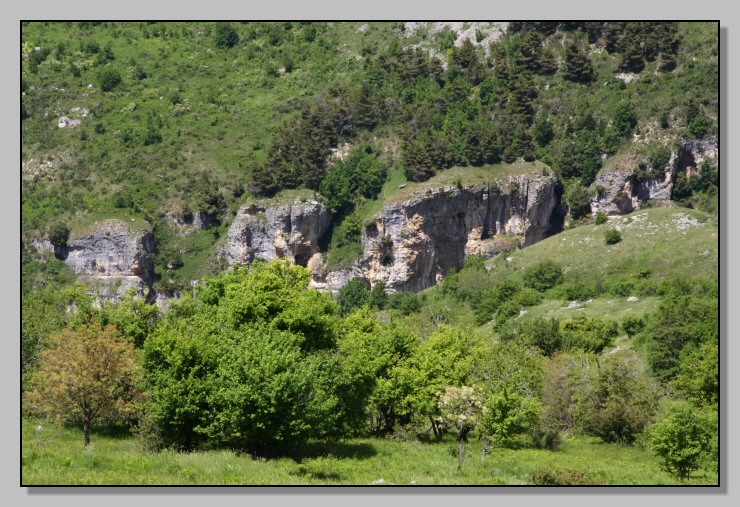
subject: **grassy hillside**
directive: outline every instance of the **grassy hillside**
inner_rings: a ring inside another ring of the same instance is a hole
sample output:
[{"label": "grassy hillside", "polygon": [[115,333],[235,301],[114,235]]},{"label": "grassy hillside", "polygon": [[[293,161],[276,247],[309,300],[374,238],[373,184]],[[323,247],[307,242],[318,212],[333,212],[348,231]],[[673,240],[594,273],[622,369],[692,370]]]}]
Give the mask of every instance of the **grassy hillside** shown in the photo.
[{"label": "grassy hillside", "polygon": [[[651,153],[683,139],[715,136],[717,112],[717,62],[716,27],[708,23],[679,23],[655,40],[645,25],[553,24],[512,25],[500,39],[486,38],[500,30],[491,23],[476,23],[476,38],[491,46],[453,46],[459,33],[426,24],[341,22],[337,23],[87,22],[31,22],[22,24],[22,224],[24,240],[43,238],[54,222],[66,222],[72,229],[119,214],[148,221],[163,251],[181,250],[184,266],[171,275],[183,285],[218,268],[207,252],[213,252],[235,210],[259,188],[252,171],[261,170],[285,188],[315,184],[333,165],[323,160],[332,146],[311,146],[318,139],[331,139],[341,146],[368,142],[382,157],[388,171],[385,189],[377,198],[358,198],[359,215],[366,220],[388,200],[401,196],[397,186],[422,173],[442,171],[430,186],[486,178],[487,168],[516,173],[548,165],[565,181],[586,182],[600,166],[600,156],[635,156],[629,170]],[[170,220],[207,208],[217,214],[222,228],[184,243]],[[594,73],[572,76],[567,67],[573,46],[589,59]],[[624,59],[636,39],[646,50],[635,62]],[[328,122],[322,135],[311,137],[312,121]],[[59,129],[62,116],[80,124]],[[301,152],[297,167],[285,151]],[[426,47],[437,61],[412,49]]]},{"label": "grassy hillside", "polygon": [[[521,250],[514,250],[486,262],[486,273],[466,269],[456,275],[461,292],[482,293],[507,279],[522,280],[523,273],[529,268],[545,260],[552,260],[562,267],[564,284],[581,284],[598,295],[581,299],[581,304],[568,309],[569,299],[553,290],[545,294],[545,300],[540,304],[527,308],[520,321],[526,321],[539,316],[562,319],[579,314],[604,317],[620,321],[628,314],[643,314],[653,309],[659,299],[654,296],[665,282],[678,278],[718,280],[718,219],[700,211],[677,207],[644,209],[625,216],[611,217],[607,223],[599,225],[583,225],[567,230]],[[438,313],[445,309],[462,323],[473,323],[472,306],[445,292],[445,284],[425,290],[431,308]],[[613,245],[607,245],[603,235],[608,228],[621,231],[622,241]],[[628,297],[638,298],[634,301],[627,301]],[[593,299],[586,304],[582,303],[587,299]]]}]

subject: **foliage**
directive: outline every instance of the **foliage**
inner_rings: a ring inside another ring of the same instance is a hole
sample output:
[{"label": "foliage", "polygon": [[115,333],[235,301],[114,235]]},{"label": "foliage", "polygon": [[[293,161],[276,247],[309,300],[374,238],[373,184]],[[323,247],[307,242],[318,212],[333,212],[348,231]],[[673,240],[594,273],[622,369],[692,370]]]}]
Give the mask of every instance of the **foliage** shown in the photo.
[{"label": "foliage", "polygon": [[570,215],[576,219],[584,216],[590,212],[591,193],[587,189],[577,185],[571,185],[566,191],[564,197],[564,201],[568,207]]},{"label": "foliage", "polygon": [[112,90],[118,86],[122,82],[122,78],[120,72],[116,68],[109,66],[105,66],[99,71],[98,76],[98,83],[102,91],[107,92]]},{"label": "foliage", "polygon": [[649,315],[644,331],[639,336],[645,348],[648,362],[657,378],[666,381],[675,378],[680,371],[681,355],[684,348],[689,345],[698,346],[704,343],[713,344],[718,343],[718,301],[716,295],[700,297],[689,294],[674,294],[662,299],[656,310]]},{"label": "foliage", "polygon": [[599,211],[596,215],[595,222],[596,225],[600,225],[606,223],[608,220],[607,215],[603,212]]},{"label": "foliage", "polygon": [[617,230],[613,228],[609,228],[604,231],[605,244],[609,245],[613,245],[621,242],[622,238],[621,233]]},{"label": "foliage", "polygon": [[570,349],[577,348],[589,352],[600,353],[607,347],[612,345],[614,339],[618,334],[618,324],[610,320],[603,320],[599,318],[590,318],[580,315],[572,319],[562,322],[561,326],[562,340],[565,347]]},{"label": "foliage", "polygon": [[561,283],[563,279],[562,267],[557,263],[549,259],[546,259],[526,269],[523,276],[524,285],[542,292],[552,288]]},{"label": "foliage", "polygon": [[329,295],[306,289],[309,279],[307,269],[281,261],[266,264],[257,263],[249,269],[236,269],[206,282],[193,299],[185,299],[174,307],[145,343],[145,366],[151,399],[146,413],[152,427],[150,445],[190,449],[204,444],[234,446],[256,452],[274,452],[310,438],[346,433],[358,416],[354,411],[364,408],[364,399],[350,396],[368,391],[349,387],[354,371],[343,367],[342,358],[331,352],[338,341],[336,308]]},{"label": "foliage", "polygon": [[326,197],[328,205],[333,212],[344,213],[353,211],[355,200],[360,197],[375,199],[380,191],[386,178],[386,169],[378,160],[378,156],[368,144],[357,148],[350,152],[344,160],[340,160],[334,167],[329,170],[326,176],[321,182],[319,187],[321,194]]},{"label": "foliage", "polygon": [[548,319],[539,317],[523,324],[519,327],[517,339],[525,344],[536,347],[546,356],[551,356],[557,351],[561,349],[563,344],[563,339],[560,330],[560,322],[556,319]]},{"label": "foliage", "polygon": [[644,319],[636,316],[627,316],[621,323],[622,328],[627,335],[630,339],[643,330],[645,326],[645,322]]},{"label": "foliage", "polygon": [[600,484],[591,475],[588,471],[573,469],[553,469],[544,467],[532,471],[530,474],[530,480],[532,484],[540,486],[587,486]]},{"label": "foliage", "polygon": [[716,343],[706,342],[696,347],[688,347],[682,353],[681,362],[679,372],[675,379],[671,382],[671,386],[697,406],[709,406],[716,405],[719,400],[719,368],[718,347]]},{"label": "foliage", "polygon": [[661,458],[664,469],[681,480],[685,480],[690,477],[691,473],[699,469],[701,460],[710,449],[710,445],[712,434],[711,423],[705,415],[689,404],[685,403],[675,403],[670,406],[662,417],[650,428],[649,437],[649,444],[654,453]]},{"label": "foliage", "polygon": [[355,309],[361,307],[367,303],[369,295],[365,282],[358,278],[353,278],[343,286],[342,286],[337,295],[337,302],[339,306],[340,315],[346,315]]},{"label": "foliage", "polygon": [[64,421],[68,421],[81,426],[84,434],[84,446],[89,446],[90,425],[98,421],[106,422],[127,420],[133,416],[140,398],[140,393],[137,387],[138,366],[133,344],[122,338],[113,326],[103,327],[95,322],[72,329],[68,328],[52,337],[48,348],[43,349],[39,355],[38,368],[33,374],[32,389],[27,392],[24,402],[26,410]]},{"label": "foliage", "polygon": [[652,421],[657,409],[658,392],[654,382],[639,370],[633,359],[617,354],[613,354],[599,358],[599,367],[591,371],[591,378],[587,396],[581,402],[583,427],[585,431],[599,437],[606,442],[618,442],[631,444],[637,437]]},{"label": "foliage", "polygon": [[380,310],[384,309],[388,303],[389,298],[385,290],[385,284],[381,281],[375,284],[371,290],[367,302],[368,306],[372,308],[376,308]]},{"label": "foliage", "polygon": [[462,463],[464,456],[464,447],[463,443],[467,441],[467,435],[476,428],[480,414],[483,408],[481,399],[473,386],[446,386],[444,392],[438,393],[439,414],[438,421],[441,428],[452,427],[456,434],[456,440],[459,444],[459,463]]},{"label": "foliage", "polygon": [[56,223],[51,226],[48,234],[49,240],[53,246],[57,247],[61,247],[66,246],[69,236],[70,232],[68,227],[64,224],[60,223]]},{"label": "foliage", "polygon": [[233,27],[224,23],[218,23],[215,28],[214,42],[219,49],[228,49],[233,47],[239,42],[239,36]]}]

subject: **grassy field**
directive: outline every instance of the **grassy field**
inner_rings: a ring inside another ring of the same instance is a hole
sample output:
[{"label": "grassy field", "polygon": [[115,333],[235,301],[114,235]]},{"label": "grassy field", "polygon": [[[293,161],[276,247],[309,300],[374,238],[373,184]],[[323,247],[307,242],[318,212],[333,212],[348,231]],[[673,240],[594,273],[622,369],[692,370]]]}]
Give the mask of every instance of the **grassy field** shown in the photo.
[{"label": "grassy field", "polygon": [[667,485],[674,484],[711,485],[717,483],[717,474],[701,469],[683,484],[661,470],[649,451],[635,445],[630,447],[603,443],[593,438],[571,438],[557,451],[529,449],[495,449],[481,460],[482,444],[472,439],[466,446],[466,458],[460,466],[457,457],[457,444],[451,440],[435,443],[381,439],[354,439],[333,443],[313,443],[297,450],[293,456],[270,459],[256,458],[226,450],[181,454],[172,452],[152,453],[144,451],[136,436],[93,432],[90,446],[84,450],[81,431],[43,421],[39,440],[35,429],[39,422],[25,419],[22,428],[22,485],[379,485],[511,485],[518,486],[531,485],[531,472],[546,467],[552,470],[583,471],[594,484],[613,485]]}]

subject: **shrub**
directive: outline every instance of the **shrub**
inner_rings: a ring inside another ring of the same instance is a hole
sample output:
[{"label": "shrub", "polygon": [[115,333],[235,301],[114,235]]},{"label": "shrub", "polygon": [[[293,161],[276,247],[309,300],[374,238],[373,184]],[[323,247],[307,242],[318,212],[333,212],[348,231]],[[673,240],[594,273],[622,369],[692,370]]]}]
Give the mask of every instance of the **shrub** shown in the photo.
[{"label": "shrub", "polygon": [[633,443],[637,437],[652,421],[657,408],[658,393],[655,384],[646,374],[642,373],[636,362],[630,358],[616,353],[601,358],[599,367],[591,370],[592,377],[588,391],[582,399],[583,429],[588,433],[599,437],[606,442]]},{"label": "shrub", "polygon": [[707,134],[709,125],[707,119],[703,116],[695,116],[691,121],[689,125],[689,131],[696,139],[701,139]]},{"label": "shrub", "polygon": [[605,347],[610,346],[618,334],[618,323],[608,320],[603,320],[597,317],[593,318],[587,318],[580,315],[570,320],[564,321],[561,325],[561,329],[563,336],[563,343],[568,348],[577,348],[586,351],[597,353],[601,353]]},{"label": "shrub", "polygon": [[609,228],[604,233],[605,241],[607,245],[611,245],[619,243],[622,239],[621,233],[618,230]]},{"label": "shrub", "polygon": [[560,322],[556,319],[547,319],[539,317],[521,326],[519,332],[519,339],[526,344],[535,346],[540,349],[545,356],[551,356],[562,347],[562,336],[560,332]]},{"label": "shrub", "polygon": [[117,86],[122,82],[122,78],[120,72],[116,69],[112,67],[104,67],[99,71],[98,76],[98,83],[101,90],[105,92],[113,90]]},{"label": "shrub", "polygon": [[634,283],[632,281],[620,279],[614,280],[607,280],[607,292],[613,296],[622,297],[626,297],[631,295],[635,287]]},{"label": "shrub", "polygon": [[662,466],[666,471],[682,480],[688,479],[692,472],[698,469],[701,461],[710,448],[712,436],[711,423],[697,409],[686,403],[680,403],[670,407],[666,414],[652,426],[649,432],[649,444],[654,453],[663,460]]},{"label": "shrub", "polygon": [[50,229],[48,234],[49,240],[53,246],[58,247],[62,247],[66,245],[69,238],[70,231],[66,225],[59,223],[55,223],[57,224],[52,225]]},{"label": "shrub", "polygon": [[337,302],[339,306],[341,315],[346,315],[355,309],[363,306],[367,301],[369,295],[364,281],[358,278],[354,278],[345,284],[339,291],[337,297]]},{"label": "shrub", "polygon": [[636,316],[627,316],[622,322],[622,328],[628,336],[629,338],[633,338],[637,334],[644,329],[645,325],[645,321],[641,318]]},{"label": "shrub", "polygon": [[586,471],[575,469],[566,470],[562,469],[554,469],[547,467],[542,467],[535,470],[530,473],[530,480],[533,485],[552,486],[595,485],[599,483]]},{"label": "shrub", "polygon": [[561,266],[552,260],[546,259],[525,270],[524,277],[524,285],[537,290],[543,292],[561,283],[563,279],[563,275]]},{"label": "shrub", "polygon": [[222,23],[216,24],[215,34],[215,38],[214,38],[216,46],[220,49],[228,49],[233,47],[239,42],[239,37],[234,28],[229,25]]},{"label": "shrub", "polygon": [[599,211],[596,215],[595,222],[596,225],[600,225],[605,223],[608,221],[607,216],[604,212]]}]

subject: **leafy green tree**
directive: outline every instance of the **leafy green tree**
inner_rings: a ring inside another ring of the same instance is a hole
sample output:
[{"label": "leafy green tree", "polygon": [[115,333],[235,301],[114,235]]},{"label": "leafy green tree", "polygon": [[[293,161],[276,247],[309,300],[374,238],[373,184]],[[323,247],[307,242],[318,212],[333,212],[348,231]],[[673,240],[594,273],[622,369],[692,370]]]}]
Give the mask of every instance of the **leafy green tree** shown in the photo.
[{"label": "leafy green tree", "polygon": [[561,323],[561,330],[564,347],[571,349],[576,348],[597,354],[601,353],[605,348],[612,345],[614,340],[618,335],[618,324],[612,320],[601,319],[597,317],[589,318],[579,315],[579,316]]},{"label": "leafy green tree", "polygon": [[475,355],[474,351],[478,345],[477,337],[468,330],[458,329],[441,324],[427,340],[420,343],[408,360],[399,366],[396,371],[397,381],[404,401],[400,410],[423,420],[428,420],[437,439],[442,438],[442,430],[438,422],[440,411],[437,394],[443,391],[446,386],[461,386],[467,384],[471,361]]},{"label": "leafy green tree", "polygon": [[649,315],[645,329],[640,338],[646,350],[648,363],[657,377],[664,381],[672,380],[680,373],[681,355],[684,348],[691,343],[696,347],[704,343],[717,344],[719,335],[718,301],[716,296],[699,297],[689,294],[670,295],[661,299],[657,309]]},{"label": "leafy green tree", "polygon": [[665,414],[649,429],[649,443],[652,450],[662,461],[662,466],[666,471],[682,480],[688,479],[692,473],[700,468],[701,462],[710,449],[712,434],[711,422],[700,412],[689,404],[685,403],[675,403],[670,405]]},{"label": "leafy green tree", "polygon": [[716,343],[705,342],[697,347],[690,347],[682,353],[679,373],[670,385],[696,406],[716,406],[719,400],[719,368],[718,347]]},{"label": "leafy green tree", "polygon": [[542,292],[552,288],[563,282],[563,276],[562,267],[557,263],[550,259],[546,259],[526,269],[523,276],[524,285]]},{"label": "leafy green tree", "polygon": [[518,340],[525,344],[536,347],[546,356],[551,356],[563,347],[563,339],[560,330],[560,322],[556,319],[547,319],[543,317],[538,317],[520,326],[518,333]]},{"label": "leafy green tree", "polygon": [[358,278],[353,278],[344,285],[339,291],[337,295],[337,302],[339,306],[340,315],[346,315],[355,309],[361,307],[367,303],[369,295],[366,284],[366,282]]},{"label": "leafy green tree", "polygon": [[480,422],[482,434],[496,446],[505,446],[517,435],[528,431],[537,424],[540,410],[538,399],[541,395],[542,389],[544,358],[535,350],[512,341],[483,348],[476,356],[473,361],[471,377],[474,383],[481,389],[484,405]]},{"label": "leafy green tree", "polygon": [[709,123],[705,116],[698,115],[692,119],[689,125],[689,131],[694,138],[699,139],[703,139],[707,133],[709,128]]},{"label": "leafy green tree", "polygon": [[223,23],[218,23],[215,28],[214,42],[219,49],[228,49],[233,47],[239,42],[239,37],[235,29],[230,25]]},{"label": "leafy green tree", "polygon": [[49,240],[54,247],[62,247],[66,246],[68,241],[70,232],[68,227],[62,223],[58,222],[50,227],[48,235]]},{"label": "leafy green tree", "polygon": [[119,71],[113,67],[105,66],[98,73],[98,83],[101,90],[105,92],[110,91],[117,87],[122,81],[121,75]]},{"label": "leafy green tree", "polygon": [[540,147],[546,147],[554,137],[554,132],[552,124],[549,119],[548,115],[545,113],[539,113],[535,119],[535,121],[532,127],[532,135]]},{"label": "leafy green tree", "polygon": [[617,133],[622,137],[626,137],[630,135],[637,124],[637,118],[636,113],[628,101],[624,99],[620,101],[620,102],[612,118],[612,125]]},{"label": "leafy green tree", "polygon": [[388,303],[388,296],[385,291],[385,285],[382,281],[376,283],[371,290],[367,301],[368,305],[372,308],[376,308],[381,310],[385,308]]},{"label": "leafy green tree", "polygon": [[635,316],[627,316],[621,323],[623,329],[630,339],[643,330],[645,326],[645,322],[643,318]]},{"label": "leafy green tree", "polygon": [[367,395],[368,389],[353,389],[352,384],[362,373],[343,363],[343,355],[335,353],[339,337],[339,324],[336,317],[337,308],[329,295],[308,289],[309,275],[305,268],[281,260],[269,264],[255,263],[248,269],[233,269],[217,278],[207,279],[194,298],[185,298],[170,311],[145,343],[145,366],[151,401],[147,409],[150,440],[155,446],[191,449],[204,444],[232,446],[260,453],[283,450],[312,438],[326,438],[348,433],[361,415],[365,402],[364,398],[350,399],[350,395]]},{"label": "leafy green tree", "polygon": [[74,329],[67,329],[52,337],[48,348],[43,349],[39,355],[38,368],[33,374],[32,389],[25,394],[24,405],[26,409],[48,417],[80,425],[83,431],[85,448],[89,445],[91,424],[100,421],[107,422],[125,420],[133,415],[141,394],[137,387],[138,365],[133,344],[122,338],[113,326],[102,327],[96,322]]},{"label": "leafy green tree", "polygon": [[631,444],[652,422],[657,410],[658,391],[652,380],[641,372],[634,359],[618,354],[610,354],[599,359],[599,367],[591,370],[591,377],[588,389],[581,401],[581,414],[583,427],[586,432],[599,437],[606,442],[617,442]]},{"label": "leafy green tree", "polygon": [[591,194],[587,188],[577,184],[574,184],[569,186],[564,195],[564,200],[572,217],[577,219],[586,215],[591,211],[590,205],[591,199]]}]

